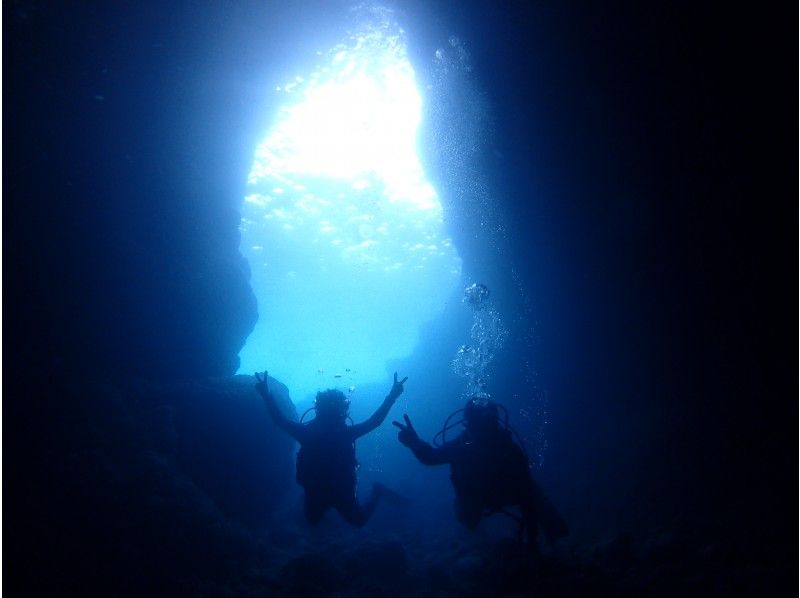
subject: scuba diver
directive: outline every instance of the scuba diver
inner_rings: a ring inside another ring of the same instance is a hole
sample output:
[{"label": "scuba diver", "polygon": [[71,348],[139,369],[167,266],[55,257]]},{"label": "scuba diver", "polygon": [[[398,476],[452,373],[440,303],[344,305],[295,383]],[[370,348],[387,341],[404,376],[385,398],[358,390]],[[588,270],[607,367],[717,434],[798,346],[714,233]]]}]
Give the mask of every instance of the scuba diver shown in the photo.
[{"label": "scuba diver", "polygon": [[[396,421],[392,423],[399,429],[398,440],[412,451],[416,458],[425,465],[449,464],[454,491],[456,519],[470,530],[476,528],[482,517],[501,512],[519,521],[520,540],[525,532],[530,547],[536,547],[537,530],[540,525],[549,543],[568,534],[567,524],[543,494],[531,476],[528,457],[520,444],[515,443],[512,434],[517,435],[508,424],[507,411],[500,404],[472,397],[465,406],[449,416],[443,428],[434,438],[434,446],[420,439],[408,416],[404,414],[405,424]],[[452,441],[446,441],[446,432],[463,421],[464,430]],[[520,518],[504,508],[517,505],[521,512]],[[461,413],[463,419],[450,425],[450,420]],[[505,416],[501,420],[500,408]]]},{"label": "scuba diver", "polygon": [[280,411],[269,391],[267,370],[261,375],[255,374],[257,381],[255,388],[263,398],[269,414],[276,425],[287,433],[300,444],[296,464],[296,481],[305,490],[304,513],[307,520],[313,525],[318,524],[327,510],[332,508],[338,511],[344,520],[355,527],[363,527],[374,511],[379,499],[383,497],[394,498],[394,493],[381,484],[374,484],[371,495],[365,504],[360,504],[356,496],[356,473],[355,440],[376,428],[384,421],[391,407],[404,390],[403,385],[408,378],[398,381],[395,371],[393,386],[381,405],[367,420],[359,424],[347,425],[349,402],[341,391],[333,389],[318,392],[314,404],[315,418],[306,423],[291,421]]}]

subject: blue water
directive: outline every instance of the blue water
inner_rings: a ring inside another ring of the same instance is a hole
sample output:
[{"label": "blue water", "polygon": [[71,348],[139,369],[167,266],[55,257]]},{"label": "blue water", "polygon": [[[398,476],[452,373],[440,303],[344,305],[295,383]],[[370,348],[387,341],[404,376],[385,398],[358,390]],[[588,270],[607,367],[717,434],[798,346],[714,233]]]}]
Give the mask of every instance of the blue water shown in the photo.
[{"label": "blue water", "polygon": [[255,155],[242,208],[241,250],[250,263],[251,281],[261,316],[240,354],[240,374],[268,368],[288,385],[295,402],[306,401],[322,388],[338,386],[358,399],[368,400],[359,389],[385,380],[389,372],[388,361],[410,357],[419,342],[419,329],[441,315],[461,281],[461,260],[448,231],[442,201],[423,170],[417,147],[423,100],[407,53],[405,35],[389,13],[359,23],[361,27],[334,46],[309,57],[316,62],[310,71],[276,87],[275,119]]}]

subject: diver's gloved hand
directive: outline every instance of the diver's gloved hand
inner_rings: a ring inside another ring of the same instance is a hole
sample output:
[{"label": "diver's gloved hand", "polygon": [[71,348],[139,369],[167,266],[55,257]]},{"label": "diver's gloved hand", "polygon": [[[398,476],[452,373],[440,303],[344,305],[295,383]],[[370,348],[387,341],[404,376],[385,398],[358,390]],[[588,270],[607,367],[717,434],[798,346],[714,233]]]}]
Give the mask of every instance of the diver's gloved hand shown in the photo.
[{"label": "diver's gloved hand", "polygon": [[261,376],[258,372],[255,373],[255,377],[257,381],[255,388],[261,395],[265,397],[269,395],[268,380],[268,372],[265,370]]},{"label": "diver's gloved hand", "polygon": [[400,430],[398,434],[398,439],[401,444],[408,447],[415,443],[419,442],[419,438],[407,414],[403,414],[406,424],[404,425],[397,421],[391,422]]},{"label": "diver's gloved hand", "polygon": [[395,372],[393,385],[387,398],[390,398],[391,400],[395,400],[404,392],[403,384],[407,381],[408,377],[406,377],[401,381],[398,382],[397,376],[397,372]]}]

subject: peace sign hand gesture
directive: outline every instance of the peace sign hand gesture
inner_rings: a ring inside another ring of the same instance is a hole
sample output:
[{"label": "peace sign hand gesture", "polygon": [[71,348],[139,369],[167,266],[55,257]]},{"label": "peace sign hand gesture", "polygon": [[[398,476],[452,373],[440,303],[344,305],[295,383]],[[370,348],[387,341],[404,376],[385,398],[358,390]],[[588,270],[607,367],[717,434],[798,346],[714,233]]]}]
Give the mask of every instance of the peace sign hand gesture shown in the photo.
[{"label": "peace sign hand gesture", "polygon": [[407,414],[404,414],[405,426],[396,420],[391,423],[400,430],[398,434],[398,440],[405,446],[409,446],[419,441],[419,438]]},{"label": "peace sign hand gesture", "polygon": [[408,379],[408,377],[403,378],[401,381],[398,381],[397,372],[394,372],[394,378],[393,385],[388,396],[393,400],[397,399],[404,390],[403,385]]},{"label": "peace sign hand gesture", "polygon": [[257,382],[255,386],[256,390],[263,396],[269,395],[268,380],[268,372],[265,370],[262,375],[256,371],[255,376]]}]

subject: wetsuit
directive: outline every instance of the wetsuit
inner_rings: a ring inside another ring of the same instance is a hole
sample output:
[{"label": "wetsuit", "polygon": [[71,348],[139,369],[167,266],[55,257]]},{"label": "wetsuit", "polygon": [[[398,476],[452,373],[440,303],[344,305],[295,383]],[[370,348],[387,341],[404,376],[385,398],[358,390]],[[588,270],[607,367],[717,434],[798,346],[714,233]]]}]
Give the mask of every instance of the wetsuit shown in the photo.
[{"label": "wetsuit", "polygon": [[356,497],[356,475],[355,440],[377,428],[384,421],[396,399],[387,397],[372,416],[360,424],[348,425],[344,422],[315,419],[306,423],[291,421],[283,415],[270,395],[265,402],[274,423],[301,444],[297,456],[297,481],[305,490],[304,509],[307,520],[313,524],[319,523],[326,511],[333,508],[349,523],[357,527],[364,525],[374,511],[378,497],[374,492],[363,506]]},{"label": "wetsuit", "polygon": [[508,506],[519,506],[529,541],[535,540],[538,525],[541,524],[549,541],[567,534],[566,524],[539,489],[532,478],[527,457],[523,451],[512,439],[509,430],[498,428],[489,434],[476,439],[467,429],[458,437],[440,447],[434,447],[418,438],[413,439],[408,445],[418,460],[427,465],[449,464],[452,481],[456,496],[454,505],[457,519],[468,528],[475,528],[483,516],[500,510]]}]

